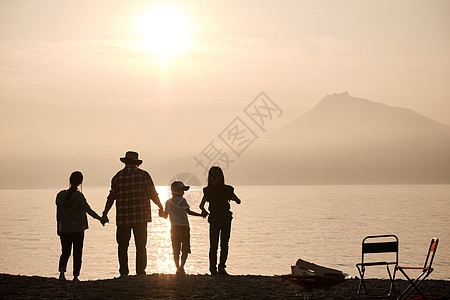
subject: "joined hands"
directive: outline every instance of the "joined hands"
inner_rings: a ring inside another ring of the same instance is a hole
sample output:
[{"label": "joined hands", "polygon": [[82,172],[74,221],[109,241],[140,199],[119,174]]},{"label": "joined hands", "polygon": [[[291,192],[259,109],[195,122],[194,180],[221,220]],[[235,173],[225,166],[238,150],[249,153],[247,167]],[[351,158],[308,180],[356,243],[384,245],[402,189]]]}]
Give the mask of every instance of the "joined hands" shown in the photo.
[{"label": "joined hands", "polygon": [[103,215],[99,220],[104,227],[106,223],[109,223],[109,220],[107,216],[105,215]]},{"label": "joined hands", "polygon": [[161,217],[166,218],[165,213],[163,208],[159,208],[159,212],[158,213],[159,217]]}]

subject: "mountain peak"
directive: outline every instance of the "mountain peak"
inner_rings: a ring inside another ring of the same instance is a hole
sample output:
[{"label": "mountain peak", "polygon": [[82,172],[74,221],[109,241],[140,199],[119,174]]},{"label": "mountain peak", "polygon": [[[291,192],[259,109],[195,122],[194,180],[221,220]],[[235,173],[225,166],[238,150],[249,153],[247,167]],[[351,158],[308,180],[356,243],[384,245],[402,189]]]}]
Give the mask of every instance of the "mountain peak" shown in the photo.
[{"label": "mountain peak", "polygon": [[334,94],[325,96],[313,109],[306,114],[311,116],[319,114],[320,115],[327,115],[328,118],[332,116],[336,117],[340,115],[345,118],[358,116],[365,115],[369,110],[371,113],[385,111],[393,108],[387,105],[383,104],[360,98],[353,97],[346,91],[342,93],[334,93]]},{"label": "mountain peak", "polygon": [[337,118],[341,121],[346,120],[358,120],[362,123],[372,122],[383,123],[390,121],[391,125],[403,123],[407,126],[418,127],[424,126],[441,127],[443,125],[420,114],[408,108],[400,107],[394,107],[384,104],[361,98],[352,97],[346,90],[345,92],[332,94],[325,97],[310,111],[305,115],[307,118],[316,116],[325,119],[333,119]]},{"label": "mountain peak", "polygon": [[345,92],[339,93],[334,93],[330,95],[325,96],[318,104],[317,106],[321,104],[326,103],[329,105],[331,103],[336,103],[340,105],[349,104],[354,104],[352,105],[359,104],[363,105],[366,104],[374,104],[386,106],[388,105],[386,105],[372,101],[361,98],[357,98],[352,96],[346,91]]},{"label": "mountain peak", "polygon": [[349,91],[345,91],[341,93],[334,93],[331,95],[327,95],[327,97],[351,97],[348,92]]}]

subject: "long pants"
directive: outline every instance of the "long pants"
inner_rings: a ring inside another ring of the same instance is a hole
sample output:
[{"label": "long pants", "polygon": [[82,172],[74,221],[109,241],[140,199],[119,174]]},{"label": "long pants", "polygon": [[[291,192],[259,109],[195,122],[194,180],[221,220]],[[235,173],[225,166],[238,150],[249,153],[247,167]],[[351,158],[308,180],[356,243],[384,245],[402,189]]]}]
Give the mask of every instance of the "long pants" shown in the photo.
[{"label": "long pants", "polygon": [[79,232],[60,233],[61,247],[61,254],[59,262],[59,272],[66,272],[67,265],[69,258],[71,254],[72,246],[73,246],[73,276],[79,276],[81,268],[82,260],[82,253],[84,237],[84,231]]},{"label": "long pants", "polygon": [[146,251],[147,235],[147,225],[146,223],[142,225],[132,226],[117,226],[116,238],[118,245],[118,249],[119,269],[120,275],[129,275],[128,260],[128,251],[129,243],[131,236],[131,231],[133,231],[136,249],[136,274],[145,274],[145,270],[147,265],[147,255]]},{"label": "long pants", "polygon": [[220,236],[220,261],[218,267],[221,268],[226,268],[226,263],[228,255],[228,251],[230,235],[231,231],[231,219],[227,220],[221,220],[210,222],[210,229],[209,233],[210,237],[210,248],[209,255],[210,267],[210,271],[216,271],[217,261],[217,255],[219,240]]}]

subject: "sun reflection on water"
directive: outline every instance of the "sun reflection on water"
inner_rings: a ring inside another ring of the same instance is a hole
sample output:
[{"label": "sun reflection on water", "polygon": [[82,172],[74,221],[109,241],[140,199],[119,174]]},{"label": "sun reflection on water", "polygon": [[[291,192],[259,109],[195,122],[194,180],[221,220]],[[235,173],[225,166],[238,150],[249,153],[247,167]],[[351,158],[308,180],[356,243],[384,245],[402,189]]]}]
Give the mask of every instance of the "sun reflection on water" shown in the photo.
[{"label": "sun reflection on water", "polygon": [[150,251],[156,251],[156,257],[154,262],[155,266],[152,268],[153,272],[160,273],[173,273],[177,270],[174,265],[173,256],[170,237],[170,224],[168,220],[161,219],[153,224],[154,226],[150,233],[150,242],[153,242],[156,247]]},{"label": "sun reflection on water", "polygon": [[[147,247],[147,251],[148,257],[156,256],[154,259],[149,261],[148,264],[147,271],[151,270],[151,273],[175,273],[176,270],[173,259],[173,254],[170,236],[170,220],[158,217],[158,209],[156,205],[152,205],[152,214],[153,218],[150,224],[148,242],[149,247]],[[158,186],[157,190],[163,206],[170,196],[170,189],[166,186]]]}]

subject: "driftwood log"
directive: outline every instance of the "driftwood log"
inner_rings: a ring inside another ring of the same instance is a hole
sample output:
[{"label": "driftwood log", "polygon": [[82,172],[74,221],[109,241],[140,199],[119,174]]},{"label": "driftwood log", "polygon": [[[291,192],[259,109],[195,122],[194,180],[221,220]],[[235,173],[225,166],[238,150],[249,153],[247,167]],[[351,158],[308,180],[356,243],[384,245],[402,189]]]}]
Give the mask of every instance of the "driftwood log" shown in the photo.
[{"label": "driftwood log", "polygon": [[299,259],[298,259],[295,266],[291,266],[291,274],[280,276],[283,278],[291,281],[301,286],[306,290],[310,290],[314,288],[321,288],[328,289],[344,280],[346,276],[343,272],[335,269],[325,267]]}]

